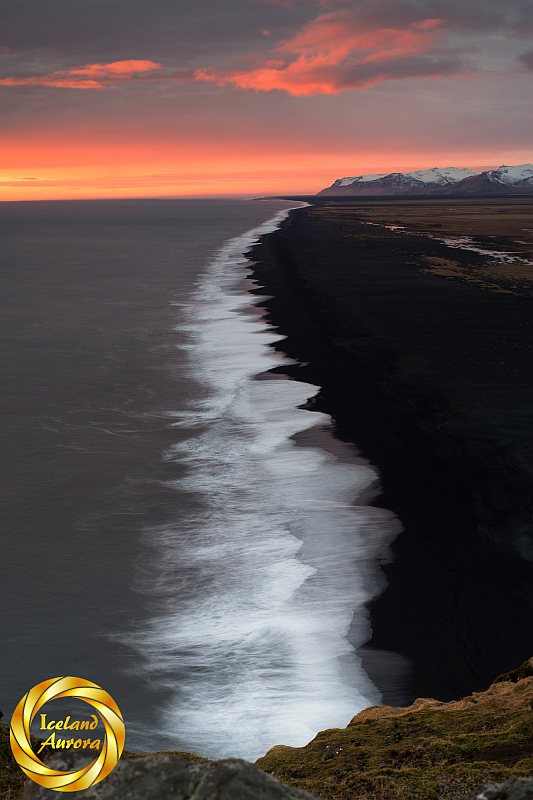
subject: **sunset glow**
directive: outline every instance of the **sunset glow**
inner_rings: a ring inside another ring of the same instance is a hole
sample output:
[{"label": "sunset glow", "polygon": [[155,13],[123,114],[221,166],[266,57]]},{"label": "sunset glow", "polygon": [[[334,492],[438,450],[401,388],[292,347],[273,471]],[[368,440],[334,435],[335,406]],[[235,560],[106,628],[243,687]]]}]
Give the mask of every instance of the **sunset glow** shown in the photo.
[{"label": "sunset glow", "polygon": [[[0,200],[118,197],[150,197],[283,194],[314,193],[331,181],[332,177],[346,172],[346,164],[354,165],[352,153],[278,152],[260,141],[251,153],[240,152],[237,143],[219,143],[215,149],[189,142],[178,145],[172,142],[145,145],[141,142],[98,144],[76,140],[69,142],[5,142],[2,152],[10,152],[10,164],[0,163]],[[445,165],[458,159],[456,153],[428,154],[414,162],[406,161],[404,153],[360,153],[355,173],[416,169],[433,166],[437,158]],[[482,155],[466,151],[459,155],[460,163],[483,167],[496,165],[500,153],[491,152]],[[526,152],[508,153],[510,163],[520,163],[526,159]]]},{"label": "sunset glow", "polygon": [[[149,13],[131,22],[109,9],[96,19],[88,13],[81,21],[67,7],[55,26],[37,6],[34,28],[8,27],[0,34],[0,103],[3,125],[0,137],[0,196],[1,200],[73,197],[248,195],[287,193],[314,193],[340,175],[415,169],[433,166],[490,166],[531,161],[531,104],[524,101],[531,91],[533,60],[523,37],[528,29],[527,19],[483,6],[475,15],[453,3],[429,2],[423,5],[382,0],[365,10],[340,1],[276,2],[261,0],[250,17],[241,0],[231,0],[220,13],[204,0],[194,14]],[[49,44],[45,48],[36,31],[50,28]],[[492,34],[480,38],[479,29]]]}]

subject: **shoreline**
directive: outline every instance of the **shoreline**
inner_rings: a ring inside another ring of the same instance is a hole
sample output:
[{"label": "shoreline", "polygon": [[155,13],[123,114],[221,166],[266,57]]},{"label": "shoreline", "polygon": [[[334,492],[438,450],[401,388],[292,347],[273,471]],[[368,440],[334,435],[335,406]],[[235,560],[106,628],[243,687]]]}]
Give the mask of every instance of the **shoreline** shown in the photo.
[{"label": "shoreline", "polygon": [[[175,415],[172,426],[189,434],[163,452],[162,459],[183,472],[175,485],[179,492],[192,494],[191,512],[180,514],[178,530],[171,526],[149,532],[155,546],[146,552],[152,567],[141,587],[152,599],[171,598],[142,630],[123,642],[146,654],[144,674],[168,676],[169,663],[181,665],[179,681],[158,683],[167,689],[167,700],[160,712],[160,733],[170,744],[214,758],[233,757],[255,759],[277,743],[303,747],[320,729],[346,725],[353,713],[381,700],[345,635],[356,608],[360,629],[352,631],[357,645],[367,640],[366,606],[377,569],[396,528],[390,514],[376,508],[352,505],[351,498],[376,481],[376,472],[366,465],[352,463],[349,450],[343,460],[335,456],[343,447],[333,437],[328,450],[317,443],[316,423],[325,438],[331,421],[303,408],[319,389],[314,384],[296,383],[284,374],[289,360],[272,346],[281,338],[266,322],[256,294],[251,292],[249,265],[245,253],[265,235],[275,231],[289,212],[286,208],[247,232],[227,240],[213,255],[198,281],[176,330],[184,335],[187,351],[187,376],[203,390]],[[294,439],[309,432],[307,448],[294,446]],[[367,542],[369,525],[375,535]]]},{"label": "shoreline", "polygon": [[[382,237],[368,243],[363,222],[352,220],[348,235],[337,220],[315,218],[324,202],[291,212],[278,231],[262,238],[249,255],[257,293],[270,296],[261,303],[271,324],[287,337],[275,347],[300,363],[283,370],[293,378],[323,387],[307,407],[331,415],[338,439],[355,445],[357,451],[380,471],[382,490],[374,505],[394,512],[404,528],[392,546],[393,560],[385,569],[388,587],[369,607],[373,636],[359,652],[367,672],[382,693],[385,703],[402,704],[424,695],[447,701],[477,690],[527,657],[530,651],[531,563],[523,559],[524,531],[532,510],[528,479],[532,464],[523,459],[531,440],[530,418],[525,411],[529,397],[525,353],[531,332],[528,297],[512,297],[423,272],[419,256],[449,257],[450,247],[425,236]],[[496,333],[503,333],[517,379],[512,385],[492,354],[496,344],[485,345],[478,335],[478,328],[496,320]],[[453,257],[468,266],[473,255],[455,249]],[[482,406],[486,381],[492,381],[490,401]]]}]

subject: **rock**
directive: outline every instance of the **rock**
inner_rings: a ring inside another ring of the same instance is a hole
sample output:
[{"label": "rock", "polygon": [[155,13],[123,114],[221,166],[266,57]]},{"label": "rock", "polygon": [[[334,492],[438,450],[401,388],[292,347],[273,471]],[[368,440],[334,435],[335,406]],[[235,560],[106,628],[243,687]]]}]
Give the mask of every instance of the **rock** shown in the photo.
[{"label": "rock", "polygon": [[[237,759],[198,763],[187,761],[181,758],[167,755],[157,755],[131,760],[122,760],[109,777],[100,784],[80,793],[74,792],[69,796],[79,796],[86,800],[316,800],[314,795],[284,784],[247,762]],[[26,781],[22,800],[57,800],[58,793],[52,790],[45,789],[30,781]],[[47,763],[55,769],[70,770],[81,763],[73,752],[50,758]]]},{"label": "rock", "polygon": [[533,657],[523,663],[517,668],[498,677],[495,682],[503,682],[507,681],[516,682],[528,677],[533,677]]},{"label": "rock", "polygon": [[524,777],[512,779],[500,784],[492,783],[488,783],[484,784],[467,799],[470,800],[533,800],[533,777]]}]

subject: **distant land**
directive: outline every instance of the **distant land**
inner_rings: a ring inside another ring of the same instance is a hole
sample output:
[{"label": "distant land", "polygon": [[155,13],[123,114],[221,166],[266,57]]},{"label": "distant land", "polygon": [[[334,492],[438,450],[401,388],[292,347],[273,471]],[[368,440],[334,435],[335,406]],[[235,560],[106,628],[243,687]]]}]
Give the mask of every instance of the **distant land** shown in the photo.
[{"label": "distant land", "polygon": [[507,194],[512,195],[529,194],[533,192],[533,164],[529,163],[515,166],[501,166],[495,169],[476,172],[467,168],[448,167],[444,168],[436,167],[424,170],[363,175],[339,178],[330,186],[319,192],[318,196],[350,196],[433,195],[445,194],[464,195],[498,195]]}]

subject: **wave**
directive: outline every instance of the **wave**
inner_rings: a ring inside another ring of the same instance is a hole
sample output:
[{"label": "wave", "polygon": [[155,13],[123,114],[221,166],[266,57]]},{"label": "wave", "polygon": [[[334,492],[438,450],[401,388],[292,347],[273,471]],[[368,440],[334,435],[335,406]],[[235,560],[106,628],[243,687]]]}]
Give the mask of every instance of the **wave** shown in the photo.
[{"label": "wave", "polygon": [[255,229],[227,242],[214,258],[199,283],[181,330],[186,332],[191,379],[202,387],[202,397],[178,414],[173,424],[189,437],[172,446],[163,457],[186,467],[184,476],[172,485],[183,506],[175,525],[167,524],[146,532],[149,549],[141,582],[155,605],[152,618],[135,636],[135,645],[144,654],[144,675],[168,697],[160,713],[159,732],[169,747],[196,751],[211,757],[236,756],[254,760],[275,744],[303,745],[321,729],[345,725],[358,710],[380,701],[379,693],[364,671],[356,649],[371,636],[366,605],[384,586],[379,563],[388,558],[388,545],[398,532],[398,522],[389,511],[365,505],[379,474],[350,448],[337,442],[336,456],[321,446],[296,444],[294,435],[306,430],[332,438],[330,417],[300,407],[317,392],[317,387],[277,375],[271,380],[257,380],[257,375],[292,362],[271,347],[283,337],[268,324],[257,305],[263,298],[251,292],[250,263],[246,254],[260,237],[275,230],[288,213],[287,209]]}]

